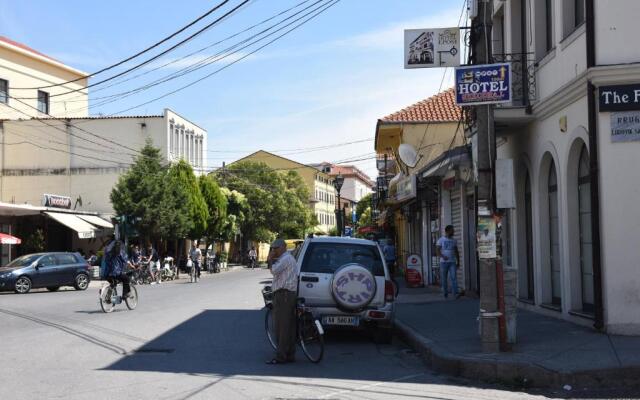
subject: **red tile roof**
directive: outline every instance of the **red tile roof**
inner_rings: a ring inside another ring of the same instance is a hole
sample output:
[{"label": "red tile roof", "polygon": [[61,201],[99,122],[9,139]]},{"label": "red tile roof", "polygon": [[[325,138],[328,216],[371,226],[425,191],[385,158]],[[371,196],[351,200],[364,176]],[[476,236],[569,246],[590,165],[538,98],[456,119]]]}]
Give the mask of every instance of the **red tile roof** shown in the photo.
[{"label": "red tile roof", "polygon": [[387,122],[406,122],[410,123],[423,122],[448,122],[452,121],[457,122],[461,117],[461,108],[455,104],[455,93],[453,87],[445,91],[428,98],[387,116],[383,117],[380,121]]},{"label": "red tile roof", "polygon": [[0,41],[14,46],[35,54],[49,59],[53,61],[60,62],[28,46],[18,42],[12,40],[3,36],[0,36]]}]

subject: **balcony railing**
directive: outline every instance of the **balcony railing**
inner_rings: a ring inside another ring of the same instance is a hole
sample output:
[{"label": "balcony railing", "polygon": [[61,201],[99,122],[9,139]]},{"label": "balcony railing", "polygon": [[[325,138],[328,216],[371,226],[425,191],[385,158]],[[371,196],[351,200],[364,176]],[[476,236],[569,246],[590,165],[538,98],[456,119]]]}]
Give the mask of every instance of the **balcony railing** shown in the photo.
[{"label": "balcony railing", "polygon": [[527,106],[536,100],[535,67],[534,53],[508,53],[506,54],[494,54],[493,57],[494,62],[507,62],[511,63],[512,102],[500,105],[503,107],[510,107]]}]

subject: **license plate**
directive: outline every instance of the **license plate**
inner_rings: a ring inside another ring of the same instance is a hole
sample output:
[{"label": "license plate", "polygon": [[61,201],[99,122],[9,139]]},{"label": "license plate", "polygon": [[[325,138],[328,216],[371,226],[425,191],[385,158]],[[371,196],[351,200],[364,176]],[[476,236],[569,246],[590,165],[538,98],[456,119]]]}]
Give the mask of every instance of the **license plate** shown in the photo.
[{"label": "license plate", "polygon": [[354,326],[358,326],[359,322],[359,318],[354,316],[327,316],[322,319],[324,325],[333,325]]}]

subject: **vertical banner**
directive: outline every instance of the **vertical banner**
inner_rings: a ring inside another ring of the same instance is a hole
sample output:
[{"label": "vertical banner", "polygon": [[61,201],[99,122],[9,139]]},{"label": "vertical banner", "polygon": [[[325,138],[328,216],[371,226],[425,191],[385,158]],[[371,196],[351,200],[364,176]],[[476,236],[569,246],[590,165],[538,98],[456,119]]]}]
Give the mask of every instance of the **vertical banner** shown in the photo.
[{"label": "vertical banner", "polygon": [[496,223],[494,218],[490,216],[478,216],[477,237],[477,247],[478,257],[481,259],[489,259],[496,258]]}]

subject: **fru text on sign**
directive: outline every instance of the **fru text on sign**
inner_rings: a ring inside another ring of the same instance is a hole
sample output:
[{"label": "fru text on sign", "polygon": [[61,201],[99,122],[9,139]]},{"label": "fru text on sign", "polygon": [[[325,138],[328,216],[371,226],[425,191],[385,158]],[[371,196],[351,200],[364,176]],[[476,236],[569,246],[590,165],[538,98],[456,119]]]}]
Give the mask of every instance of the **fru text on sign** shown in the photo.
[{"label": "fru text on sign", "polygon": [[461,106],[472,105],[503,103],[512,101],[511,80],[511,67],[510,63],[500,63],[498,64],[478,65],[461,67],[455,68],[455,81],[456,103]]},{"label": "fru text on sign", "polygon": [[630,84],[624,85],[603,86],[599,87],[599,111],[603,112],[612,111],[625,111],[640,110],[640,84]]}]

